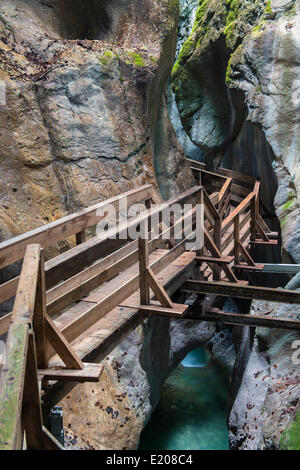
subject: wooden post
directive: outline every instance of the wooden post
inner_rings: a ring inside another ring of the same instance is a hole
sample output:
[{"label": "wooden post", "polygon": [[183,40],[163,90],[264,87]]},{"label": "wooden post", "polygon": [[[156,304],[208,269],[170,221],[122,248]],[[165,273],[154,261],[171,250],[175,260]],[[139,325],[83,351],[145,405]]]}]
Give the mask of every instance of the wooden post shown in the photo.
[{"label": "wooden post", "polygon": [[33,324],[35,335],[36,346],[37,364],[38,369],[46,369],[48,366],[47,343],[45,332],[44,318],[46,313],[46,292],[45,273],[43,251],[40,251],[40,260],[36,295],[34,311],[33,320]]},{"label": "wooden post", "polygon": [[[147,239],[139,237],[139,277],[140,297],[140,301],[142,305],[148,305],[150,302],[150,293],[147,276],[147,271],[149,266],[149,262],[148,247]],[[146,236],[145,232],[143,236]]]}]

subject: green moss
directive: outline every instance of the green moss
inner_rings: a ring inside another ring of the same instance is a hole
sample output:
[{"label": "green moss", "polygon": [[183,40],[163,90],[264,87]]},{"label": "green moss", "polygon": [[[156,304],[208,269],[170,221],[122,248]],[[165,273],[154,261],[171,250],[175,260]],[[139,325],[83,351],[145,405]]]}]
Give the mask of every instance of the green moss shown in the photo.
[{"label": "green moss", "polygon": [[282,209],[284,210],[282,211],[287,211],[292,205],[294,201],[294,199],[287,201],[284,205]]},{"label": "green moss", "polygon": [[264,11],[264,13],[269,14],[267,15],[272,15],[273,11],[272,13],[271,2],[271,0],[268,0],[266,7]]},{"label": "green moss", "polygon": [[280,441],[280,449],[285,450],[300,450],[300,411],[298,411],[295,419],[289,426],[282,434]]},{"label": "green moss", "polygon": [[145,67],[146,65],[145,61],[139,54],[132,52],[128,52],[126,53],[127,59],[126,57],[125,62],[128,64],[126,65],[130,65],[132,64],[136,66],[134,67]]},{"label": "green moss", "polygon": [[231,59],[229,59],[226,71],[226,77],[225,81],[227,85],[230,85],[232,72],[232,54],[230,58]]},{"label": "green moss", "polygon": [[115,58],[115,54],[111,51],[105,51],[99,58],[100,63],[102,66],[106,66],[110,64],[113,59]]}]

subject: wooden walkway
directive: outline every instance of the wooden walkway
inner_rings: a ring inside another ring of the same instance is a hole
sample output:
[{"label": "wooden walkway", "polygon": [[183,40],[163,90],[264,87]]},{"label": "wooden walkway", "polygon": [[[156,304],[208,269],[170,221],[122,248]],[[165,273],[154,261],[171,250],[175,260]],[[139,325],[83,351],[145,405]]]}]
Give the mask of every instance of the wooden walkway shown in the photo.
[{"label": "wooden walkway", "polygon": [[[145,185],[0,244],[0,267],[4,268],[23,258],[22,274],[0,286],[0,303],[15,297],[13,312],[0,317],[0,336],[7,333],[6,348],[6,362],[0,375],[0,449],[18,449],[24,446],[29,449],[52,449],[61,447],[43,426],[43,417],[77,382],[101,380],[102,367],[101,362],[123,339],[150,315],[156,315],[179,319],[192,318],[196,321],[222,321],[226,323],[299,330],[300,321],[229,313],[215,308],[214,301],[221,296],[230,296],[290,303],[300,303],[300,292],[250,286],[240,276],[247,277],[247,272],[262,271],[263,265],[257,264],[251,255],[251,246],[258,244],[266,246],[277,244],[277,233],[271,232],[261,216],[259,196],[260,182],[254,178],[221,168],[215,173],[207,171],[205,164],[189,161],[195,177],[195,186],[177,197],[165,202],[151,185]],[[95,226],[104,219],[109,207],[113,206],[119,219],[116,226],[95,237]],[[172,302],[172,295],[180,289],[184,292],[198,293],[197,307]],[[65,240],[69,241],[70,249],[44,262],[44,250]],[[124,223],[119,209],[125,201],[129,207],[135,204],[144,204],[144,209]],[[167,225],[164,216],[175,205],[189,207],[178,219],[171,213],[171,226]],[[148,237],[135,239],[127,229],[146,230]],[[203,238],[203,247],[195,245],[198,236]],[[203,219],[199,220],[198,206],[203,207]],[[42,410],[40,396],[42,388],[44,396]]]}]

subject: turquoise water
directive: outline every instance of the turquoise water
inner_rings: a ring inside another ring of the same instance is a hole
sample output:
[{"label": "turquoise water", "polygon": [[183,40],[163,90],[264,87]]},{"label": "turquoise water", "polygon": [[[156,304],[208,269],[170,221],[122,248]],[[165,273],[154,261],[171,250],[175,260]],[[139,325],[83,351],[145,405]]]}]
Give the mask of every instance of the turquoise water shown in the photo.
[{"label": "turquoise water", "polygon": [[187,355],[182,363],[167,380],[164,386],[159,403],[146,427],[142,433],[139,450],[228,450],[228,432],[226,424],[227,410],[227,398],[228,376],[216,366],[208,364],[208,357],[202,348],[193,351]]}]

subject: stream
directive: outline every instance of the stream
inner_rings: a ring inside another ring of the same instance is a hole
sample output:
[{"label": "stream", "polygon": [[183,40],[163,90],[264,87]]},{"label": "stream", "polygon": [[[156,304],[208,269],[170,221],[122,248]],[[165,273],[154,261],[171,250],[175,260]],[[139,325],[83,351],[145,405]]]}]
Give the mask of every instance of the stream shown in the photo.
[{"label": "stream", "polygon": [[160,400],[141,436],[139,450],[228,450],[228,432],[226,423],[227,415],[228,382],[230,377],[224,370],[209,361],[209,354],[202,348],[191,351],[167,380],[163,388]]}]

